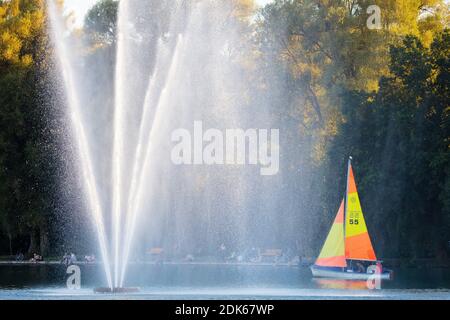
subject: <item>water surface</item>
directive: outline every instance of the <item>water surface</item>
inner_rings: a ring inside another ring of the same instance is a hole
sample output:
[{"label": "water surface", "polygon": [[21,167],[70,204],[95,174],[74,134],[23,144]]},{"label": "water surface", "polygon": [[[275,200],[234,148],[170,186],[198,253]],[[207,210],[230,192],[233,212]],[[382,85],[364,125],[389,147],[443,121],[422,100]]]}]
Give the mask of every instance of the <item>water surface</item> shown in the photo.
[{"label": "water surface", "polygon": [[100,265],[81,265],[81,290],[66,290],[66,267],[62,265],[16,265],[0,266],[0,299],[446,299],[450,299],[450,270],[442,268],[404,268],[395,270],[395,280],[383,282],[381,290],[368,290],[364,281],[314,280],[308,268],[291,266],[218,265],[170,264],[159,265],[150,264],[131,264],[126,286],[142,288],[139,293],[126,295],[101,295],[93,293],[93,288],[105,286],[104,272]]}]

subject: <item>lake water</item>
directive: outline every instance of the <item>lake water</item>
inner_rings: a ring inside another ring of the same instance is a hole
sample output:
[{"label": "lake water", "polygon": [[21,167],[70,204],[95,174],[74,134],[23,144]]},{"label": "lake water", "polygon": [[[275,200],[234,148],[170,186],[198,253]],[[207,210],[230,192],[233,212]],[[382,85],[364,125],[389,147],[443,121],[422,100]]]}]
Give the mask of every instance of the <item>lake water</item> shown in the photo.
[{"label": "lake water", "polygon": [[380,290],[368,290],[365,281],[321,280],[313,279],[308,268],[287,266],[213,265],[169,264],[162,265],[140,264],[130,266],[126,285],[130,287],[140,287],[140,292],[135,294],[117,295],[93,294],[93,288],[105,286],[102,268],[98,265],[81,265],[81,290],[70,290],[66,288],[67,273],[64,265],[0,265],[0,299],[446,299],[450,300],[450,270],[441,268],[409,268],[395,269],[395,280],[383,282]]}]

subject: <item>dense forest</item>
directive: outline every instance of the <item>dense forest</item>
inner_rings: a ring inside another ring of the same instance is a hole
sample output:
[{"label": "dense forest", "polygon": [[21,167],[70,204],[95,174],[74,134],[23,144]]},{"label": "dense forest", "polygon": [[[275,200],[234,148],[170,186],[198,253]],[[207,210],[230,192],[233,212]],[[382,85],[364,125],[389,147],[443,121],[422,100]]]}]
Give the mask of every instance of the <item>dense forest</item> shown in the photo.
[{"label": "dense forest", "polygon": [[[261,9],[251,0],[228,0],[235,9],[230,19],[239,20],[242,37],[252,53],[240,61],[249,83],[242,89],[247,97],[247,107],[269,106],[273,123],[282,130],[280,176],[283,182],[281,203],[274,209],[279,211],[270,241],[253,245],[294,249],[311,258],[318,253],[344,191],[346,163],[349,155],[353,156],[360,196],[375,248],[383,258],[413,259],[417,258],[448,259],[450,255],[450,54],[449,7],[444,0],[275,0]],[[66,176],[73,166],[63,149],[70,149],[62,137],[67,136],[63,104],[57,105],[49,102],[55,94],[55,68],[47,28],[45,0],[0,0],[0,255],[13,255],[17,252],[39,252],[45,256],[58,255],[70,248],[77,251],[88,250],[92,229],[82,216],[73,214],[81,197],[79,186]],[[89,59],[107,59],[112,65],[115,59],[117,0],[101,0],[88,12],[83,27],[72,30],[72,36],[84,38]],[[375,29],[368,27],[368,8],[375,4],[381,8],[381,26]],[[164,15],[155,15],[155,33],[164,33]],[[300,208],[310,214],[299,216]]]}]

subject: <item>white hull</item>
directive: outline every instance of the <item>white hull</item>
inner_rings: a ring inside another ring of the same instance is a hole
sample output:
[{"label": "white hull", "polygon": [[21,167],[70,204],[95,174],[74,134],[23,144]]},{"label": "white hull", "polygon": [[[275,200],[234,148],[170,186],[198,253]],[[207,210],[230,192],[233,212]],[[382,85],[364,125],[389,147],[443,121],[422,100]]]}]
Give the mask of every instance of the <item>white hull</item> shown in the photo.
[{"label": "white hull", "polygon": [[320,269],[312,266],[310,268],[314,277],[321,278],[346,279],[344,280],[365,280],[372,279],[391,280],[391,272],[384,272],[380,275],[376,275],[367,273],[360,273],[348,271],[340,271]]}]

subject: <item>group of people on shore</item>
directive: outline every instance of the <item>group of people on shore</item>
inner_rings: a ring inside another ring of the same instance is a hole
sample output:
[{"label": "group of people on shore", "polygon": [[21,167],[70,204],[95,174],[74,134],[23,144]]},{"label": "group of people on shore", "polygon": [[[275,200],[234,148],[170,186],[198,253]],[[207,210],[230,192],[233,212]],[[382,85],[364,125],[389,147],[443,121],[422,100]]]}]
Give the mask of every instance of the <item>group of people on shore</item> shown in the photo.
[{"label": "group of people on shore", "polygon": [[[43,261],[43,259],[42,255],[36,254],[38,253],[33,253],[33,254],[29,260],[28,261],[32,263],[35,263]],[[15,261],[18,262],[23,262],[25,261],[25,257],[23,253],[19,252],[18,252],[15,257]]]},{"label": "group of people on shore", "polygon": [[64,254],[61,260],[61,264],[63,264],[67,266],[71,265],[77,262],[77,258],[75,254],[73,253],[67,253],[65,254]]},{"label": "group of people on shore", "polygon": [[[44,260],[42,255],[35,253],[34,252],[32,256],[28,260],[22,252],[18,252],[15,257],[15,261],[18,262],[27,262],[34,263],[43,262]],[[68,265],[74,264],[78,262],[77,256],[73,253],[65,253],[60,261],[61,264]],[[90,255],[88,255],[84,256],[84,262],[87,263],[94,263],[96,262],[96,258],[94,254]]]},{"label": "group of people on shore", "polygon": [[[74,264],[78,262],[77,256],[73,253],[67,254],[69,253],[66,253],[61,260],[61,263],[68,266]],[[88,255],[84,256],[84,262],[87,263],[94,263],[96,262],[96,258],[95,255],[91,254],[93,255]]]},{"label": "group of people on shore", "polygon": [[40,255],[36,253],[35,252],[30,260],[30,262],[36,263],[38,262],[42,262],[43,260],[43,259],[42,255]]}]

